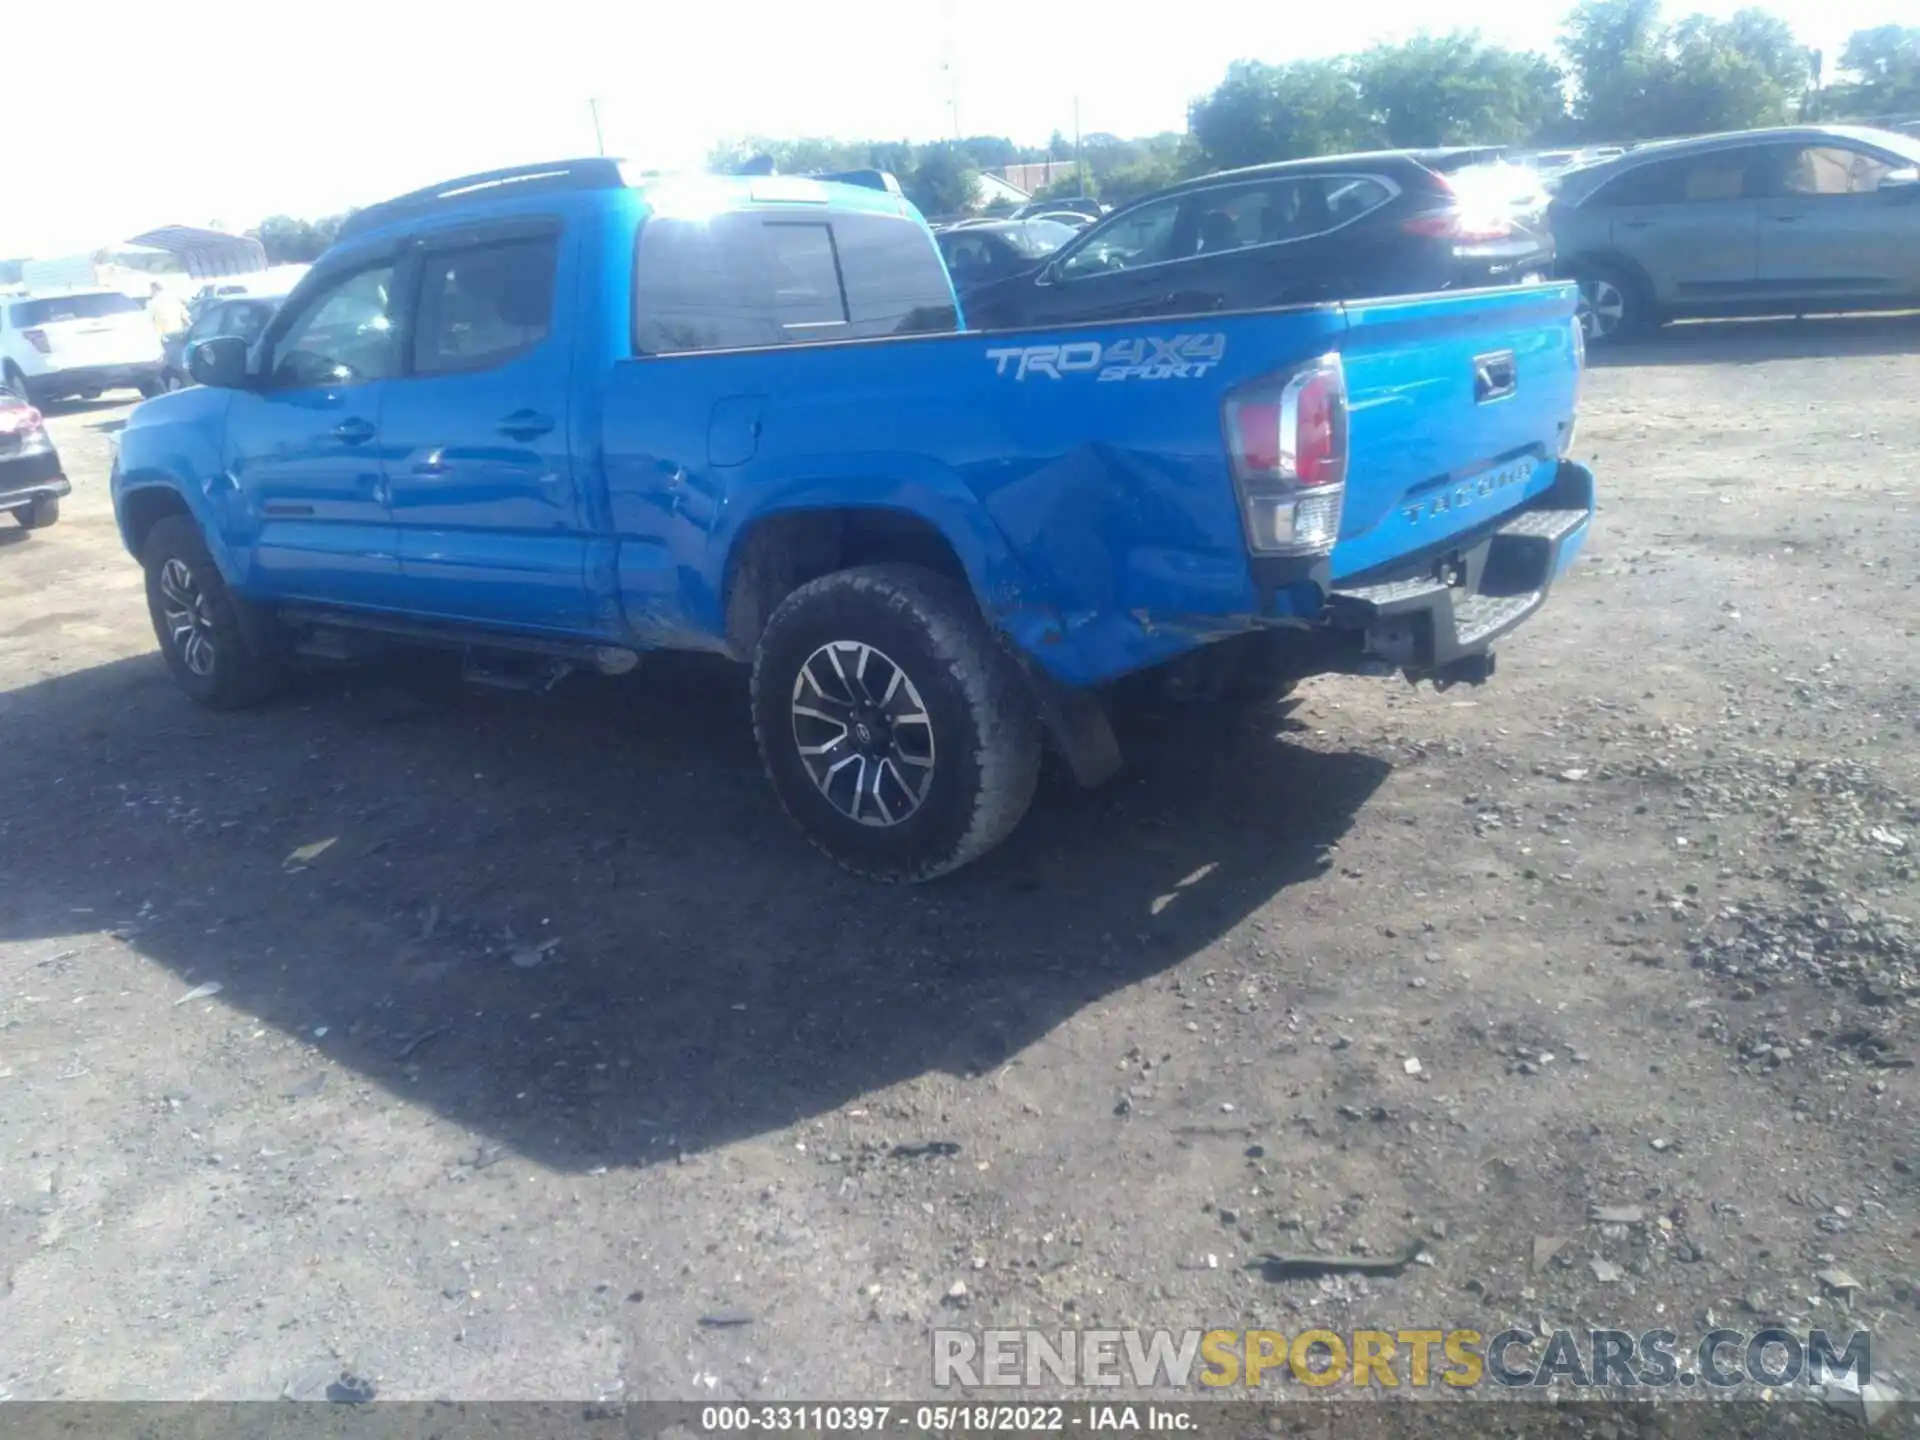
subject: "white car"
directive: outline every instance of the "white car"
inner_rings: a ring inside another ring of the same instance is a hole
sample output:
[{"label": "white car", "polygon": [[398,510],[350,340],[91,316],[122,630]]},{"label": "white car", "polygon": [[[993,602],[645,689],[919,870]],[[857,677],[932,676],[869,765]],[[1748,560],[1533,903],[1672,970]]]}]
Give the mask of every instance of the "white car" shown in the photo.
[{"label": "white car", "polygon": [[162,345],[151,318],[140,303],[119,290],[94,289],[0,298],[0,383],[37,402],[76,396],[90,398],[109,388],[133,387],[148,396],[161,390]]}]

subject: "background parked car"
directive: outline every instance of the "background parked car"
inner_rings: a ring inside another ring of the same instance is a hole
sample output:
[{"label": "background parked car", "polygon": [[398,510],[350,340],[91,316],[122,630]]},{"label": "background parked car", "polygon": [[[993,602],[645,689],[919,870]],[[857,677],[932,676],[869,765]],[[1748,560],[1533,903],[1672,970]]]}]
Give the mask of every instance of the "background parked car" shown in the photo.
[{"label": "background parked car", "polygon": [[1560,176],[1548,214],[1562,273],[1579,280],[1589,338],[1598,341],[1646,332],[1671,317],[1900,307],[1920,302],[1920,140],[1885,131],[1846,127],[1798,127],[1735,133],[1648,145]]},{"label": "background parked car", "polygon": [[1078,214],[1090,221],[1097,221],[1113,209],[1090,197],[1051,197],[1031,200],[1012,211],[1008,219],[1028,219],[1050,217],[1065,212]]},{"label": "background parked car", "polygon": [[1543,219],[1532,219],[1513,203],[1520,190],[1507,182],[1461,190],[1442,170],[1470,171],[1498,153],[1458,149],[1432,152],[1403,151],[1322,157],[1214,174],[1159,192],[1116,211],[1087,230],[1035,271],[976,288],[965,303],[969,324],[991,328],[1133,316],[1186,314],[1514,283],[1551,272],[1552,250]]},{"label": "background parked car", "polygon": [[190,383],[186,356],[191,345],[218,335],[234,335],[243,338],[250,347],[264,331],[284,296],[246,296],[216,301],[204,307],[188,329],[167,337],[163,343],[164,361],[162,384],[166,390],[177,390]]},{"label": "background parked car", "polygon": [[1005,220],[949,227],[936,232],[936,240],[961,299],[982,285],[1036,270],[1048,257],[1074,238],[1078,230],[1052,221],[1038,219],[1025,221]]},{"label": "background parked car", "polygon": [[24,396],[8,388],[0,388],[0,512],[10,512],[19,524],[30,530],[48,527],[59,519],[61,497],[71,492],[58,453],[38,411]]},{"label": "background parked car", "polygon": [[145,395],[159,393],[162,355],[160,338],[142,304],[121,291],[101,289],[17,297],[0,304],[0,384],[36,403],[73,396],[91,398],[110,388],[136,387]]}]

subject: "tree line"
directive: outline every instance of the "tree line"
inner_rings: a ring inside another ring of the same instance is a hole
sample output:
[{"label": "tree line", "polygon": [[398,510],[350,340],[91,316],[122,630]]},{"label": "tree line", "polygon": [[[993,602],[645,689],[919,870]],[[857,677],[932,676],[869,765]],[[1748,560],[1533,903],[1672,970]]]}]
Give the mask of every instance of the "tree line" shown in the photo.
[{"label": "tree line", "polygon": [[[1056,195],[1094,194],[1116,202],[1213,170],[1324,153],[1462,143],[1554,147],[1631,141],[1810,120],[1885,121],[1920,117],[1920,27],[1886,25],[1855,32],[1835,58],[1801,44],[1786,21],[1762,9],[1748,7],[1723,20],[1695,14],[1669,22],[1658,0],[1582,0],[1564,19],[1556,56],[1508,49],[1469,31],[1420,37],[1335,58],[1287,62],[1235,61],[1219,84],[1190,104],[1188,131],[1130,138],[1095,132],[1076,147],[1057,131],[1043,147],[988,135],[931,143],[742,137],[716,146],[708,162],[721,171],[767,161],[780,173],[875,168],[894,173],[923,214],[949,215],[971,207],[980,174],[1018,163],[1080,159],[1081,173],[1049,188]],[[271,264],[311,261],[330,245],[350,212],[313,220],[273,215],[248,232],[261,241]],[[18,262],[0,261],[0,283],[18,279]]]},{"label": "tree line", "polygon": [[[1725,20],[1694,14],[1669,22],[1658,0],[1582,0],[1563,21],[1557,56],[1513,50],[1466,31],[1420,37],[1335,58],[1287,62],[1235,61],[1219,84],[1189,105],[1189,131],[1128,139],[1105,133],[1086,136],[1079,149],[1085,175],[1051,188],[1061,194],[1093,193],[1115,202],[1212,170],[1306,156],[1377,148],[1477,144],[1566,148],[1816,120],[1920,119],[1920,27],[1886,25],[1853,33],[1837,58],[1801,44],[1786,21],[1760,8],[1743,9]],[[719,170],[767,158],[783,173],[873,167],[893,172],[910,198],[928,215],[953,214],[972,203],[977,175],[1014,163],[1075,158],[1074,147],[1057,133],[1046,147],[1019,146],[1000,136],[927,144],[746,137],[717,146],[708,159]]]}]

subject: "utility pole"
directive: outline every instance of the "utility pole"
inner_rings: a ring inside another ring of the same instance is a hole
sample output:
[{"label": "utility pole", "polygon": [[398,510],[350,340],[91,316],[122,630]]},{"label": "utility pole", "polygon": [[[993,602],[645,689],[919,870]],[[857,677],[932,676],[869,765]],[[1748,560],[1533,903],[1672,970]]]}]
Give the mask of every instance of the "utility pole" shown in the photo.
[{"label": "utility pole", "polygon": [[1081,196],[1085,198],[1087,188],[1082,149],[1079,101],[1077,94],[1073,101],[1073,116],[1075,132],[1074,145],[1074,155],[1076,171],[1076,180]]},{"label": "utility pole", "polygon": [[589,98],[588,102],[596,139],[596,153],[601,156],[606,155],[599,108],[600,101],[596,98]]},{"label": "utility pole", "polygon": [[946,0],[944,11],[946,27],[943,66],[948,82],[948,103],[951,114],[953,141],[958,142],[961,138],[959,102],[959,80],[955,56],[953,0]]}]

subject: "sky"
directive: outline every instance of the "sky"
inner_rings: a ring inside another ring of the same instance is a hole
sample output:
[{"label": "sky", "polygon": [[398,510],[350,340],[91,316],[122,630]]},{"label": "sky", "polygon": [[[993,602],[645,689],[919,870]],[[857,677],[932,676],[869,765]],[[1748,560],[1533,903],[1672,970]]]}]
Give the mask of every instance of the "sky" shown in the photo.
[{"label": "sky", "polygon": [[[605,150],[648,168],[697,167],[716,140],[744,134],[929,140],[959,131],[1043,145],[1051,131],[1086,130],[1132,135],[1184,128],[1188,103],[1218,82],[1230,60],[1315,58],[1458,25],[1516,47],[1550,50],[1562,5],[1529,0],[1340,0],[1337,5],[1268,0],[1192,0],[1169,6],[1030,0],[556,0],[385,0],[274,5],[273,0],[97,0],[68,8],[17,1],[0,9],[0,45],[8,54],[5,112],[16,117],[0,199],[0,256],[51,256],[98,248],[163,224],[253,225],[272,212],[316,217],[471,171],[595,152],[592,99],[598,99]],[[1850,31],[1896,19],[1910,0],[1770,0],[1806,41],[1836,55]],[[1669,0],[1669,13],[1729,14],[1741,0]]]}]

